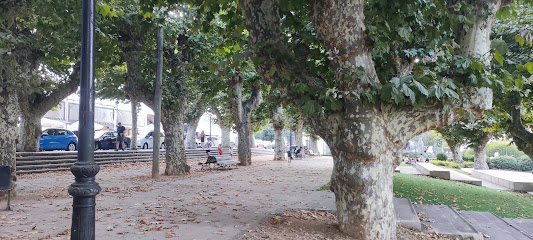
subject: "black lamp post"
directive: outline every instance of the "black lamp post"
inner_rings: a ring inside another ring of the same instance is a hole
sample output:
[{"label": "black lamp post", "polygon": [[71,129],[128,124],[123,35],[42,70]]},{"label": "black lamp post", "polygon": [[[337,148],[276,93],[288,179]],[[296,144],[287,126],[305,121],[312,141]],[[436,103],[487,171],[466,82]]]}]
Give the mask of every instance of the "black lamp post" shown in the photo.
[{"label": "black lamp post", "polygon": [[82,15],[82,33],[81,56],[81,74],[80,91],[81,93],[79,115],[79,142],[78,147],[77,162],[71,167],[71,171],[75,177],[75,181],[70,187],[68,191],[73,197],[73,209],[71,231],[71,239],[76,240],[95,239],[95,196],[100,193],[101,188],[95,180],[95,176],[99,171],[99,167],[94,161],[94,104],[95,98],[94,75],[94,40],[95,18],[95,0],[83,0]]}]

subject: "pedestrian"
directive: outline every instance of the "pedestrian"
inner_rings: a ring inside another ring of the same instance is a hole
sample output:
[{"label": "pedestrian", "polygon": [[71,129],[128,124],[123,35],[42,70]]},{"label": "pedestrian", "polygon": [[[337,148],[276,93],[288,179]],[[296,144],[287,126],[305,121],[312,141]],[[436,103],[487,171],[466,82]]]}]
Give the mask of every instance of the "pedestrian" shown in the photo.
[{"label": "pedestrian", "polygon": [[222,146],[220,143],[218,146],[218,155],[223,155],[222,150]]},{"label": "pedestrian", "polygon": [[201,146],[204,150],[205,147],[204,146],[205,137],[205,133],[203,129],[201,132],[200,138],[201,142]]},{"label": "pedestrian", "polygon": [[230,142],[229,150],[231,158],[233,155],[233,146]]},{"label": "pedestrian", "polygon": [[207,138],[207,141],[204,146],[208,157],[210,157],[211,148],[212,142],[211,144],[210,138]]},{"label": "pedestrian", "polygon": [[123,152],[124,150],[124,134],[125,128],[126,127],[122,126],[121,122],[118,122],[117,129],[117,137],[115,143],[116,141],[116,146],[115,151],[118,151],[119,147],[119,145]]}]

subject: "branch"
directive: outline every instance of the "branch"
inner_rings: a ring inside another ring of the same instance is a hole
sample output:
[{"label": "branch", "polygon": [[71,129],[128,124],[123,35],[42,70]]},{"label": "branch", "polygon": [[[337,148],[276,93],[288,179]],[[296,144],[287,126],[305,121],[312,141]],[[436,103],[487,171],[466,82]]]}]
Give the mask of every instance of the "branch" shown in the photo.
[{"label": "branch", "polygon": [[45,113],[58,104],[64,99],[73,93],[76,92],[80,84],[80,63],[79,61],[74,65],[72,73],[68,76],[68,82],[60,84],[56,88],[52,90],[50,94],[41,98],[39,102],[35,102],[32,106],[32,110],[40,116],[44,115]]},{"label": "branch", "polygon": [[257,83],[253,84],[252,84],[251,88],[252,94],[251,92],[251,97],[243,103],[243,107],[247,114],[248,113],[249,113],[255,108],[263,101],[261,85]]},{"label": "branch", "polygon": [[533,157],[533,133],[529,132],[524,126],[522,122],[521,114],[520,109],[522,103],[522,99],[519,93],[509,95],[509,99],[511,103],[511,107],[509,108],[509,112],[511,116],[511,119],[507,121],[509,125],[508,129],[509,133],[513,136],[513,140],[517,146],[520,150],[525,152],[528,156]]}]

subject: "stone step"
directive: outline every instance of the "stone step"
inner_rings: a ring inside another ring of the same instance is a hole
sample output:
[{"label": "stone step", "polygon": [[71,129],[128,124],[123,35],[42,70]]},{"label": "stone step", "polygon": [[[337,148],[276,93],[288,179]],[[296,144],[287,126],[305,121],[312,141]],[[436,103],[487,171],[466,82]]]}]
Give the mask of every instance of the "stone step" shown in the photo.
[{"label": "stone step", "polygon": [[462,217],[459,213],[449,206],[443,205],[420,205],[414,204],[413,206],[421,220],[421,231],[425,233],[438,233],[451,238],[482,240],[483,238],[482,234],[478,231]]},{"label": "stone step", "polygon": [[492,213],[488,212],[462,211],[459,212],[464,219],[471,224],[474,228],[482,233],[485,239],[498,240],[505,240],[509,239],[520,240],[532,240],[533,238],[530,237],[518,228],[510,224]]},{"label": "stone step", "polygon": [[416,212],[410,200],[406,198],[394,198],[394,204],[396,220],[397,225],[407,228],[419,231],[421,230],[421,224]]},{"label": "stone step", "polygon": [[533,219],[518,219],[504,218],[503,220],[507,222],[509,224],[518,229],[523,233],[533,239]]}]

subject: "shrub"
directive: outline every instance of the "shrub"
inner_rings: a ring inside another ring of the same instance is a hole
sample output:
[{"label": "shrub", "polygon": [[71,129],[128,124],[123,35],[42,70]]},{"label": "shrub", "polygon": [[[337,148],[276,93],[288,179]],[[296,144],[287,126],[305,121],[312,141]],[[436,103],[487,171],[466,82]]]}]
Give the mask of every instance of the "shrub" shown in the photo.
[{"label": "shrub", "polygon": [[436,160],[432,160],[429,162],[435,165],[450,167],[460,169],[460,167],[457,163],[453,162],[444,161]]},{"label": "shrub", "polygon": [[449,158],[448,157],[445,153],[440,152],[442,153],[438,153],[436,156],[437,160],[445,161]]},{"label": "shrub", "polygon": [[463,163],[465,168],[473,168],[474,166],[474,162],[466,162],[466,161]]},{"label": "shrub", "polygon": [[488,164],[491,169],[501,169],[518,170],[518,164],[515,158],[510,156],[501,156],[494,158],[490,159],[489,164]]},{"label": "shrub", "polygon": [[516,158],[517,163],[521,171],[529,171],[533,170],[533,160],[532,160],[526,155]]},{"label": "shrub", "polygon": [[474,160],[474,153],[473,149],[469,148],[470,149],[465,150],[462,155],[463,156],[463,160],[466,161],[473,162]]},{"label": "shrub", "polygon": [[499,156],[510,156],[516,158],[521,157],[526,155],[521,151],[517,149],[516,145],[501,141],[495,141],[487,144],[486,148],[486,152],[487,156],[491,157],[494,156],[495,152],[499,152]]}]

